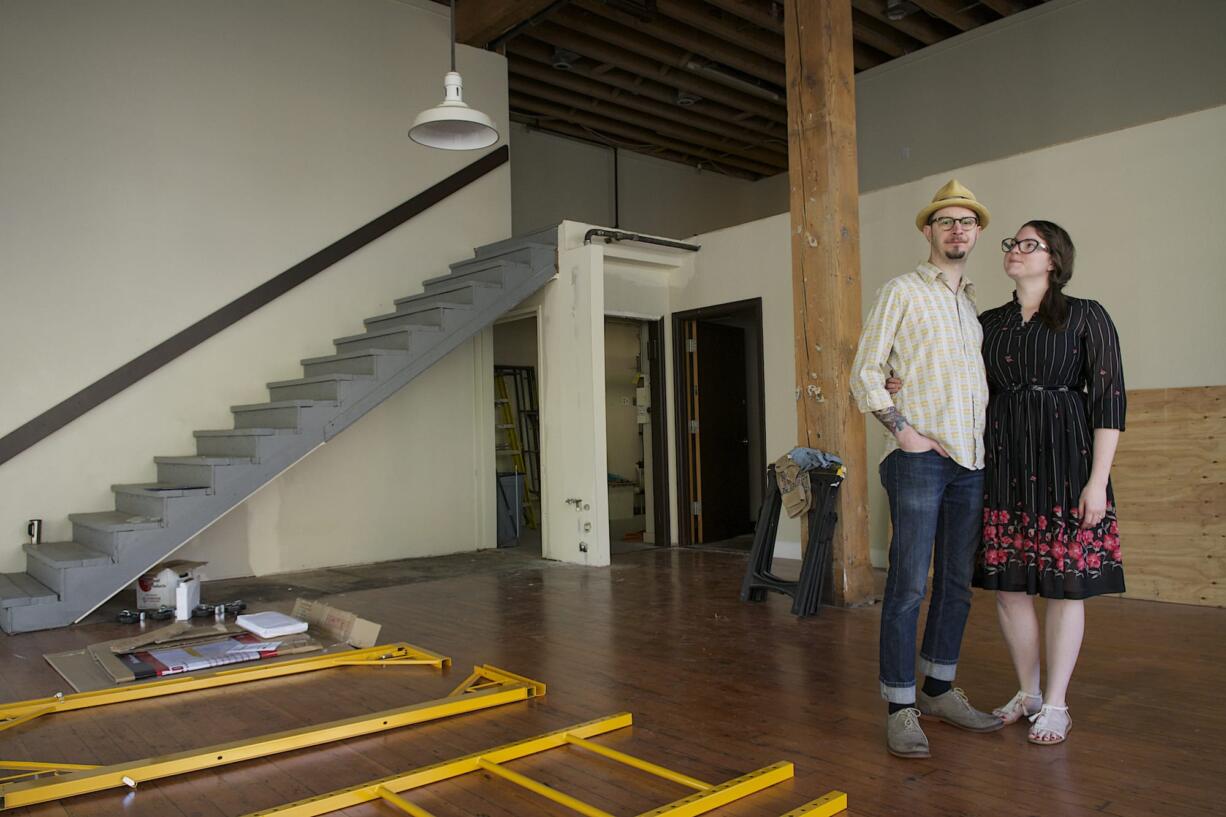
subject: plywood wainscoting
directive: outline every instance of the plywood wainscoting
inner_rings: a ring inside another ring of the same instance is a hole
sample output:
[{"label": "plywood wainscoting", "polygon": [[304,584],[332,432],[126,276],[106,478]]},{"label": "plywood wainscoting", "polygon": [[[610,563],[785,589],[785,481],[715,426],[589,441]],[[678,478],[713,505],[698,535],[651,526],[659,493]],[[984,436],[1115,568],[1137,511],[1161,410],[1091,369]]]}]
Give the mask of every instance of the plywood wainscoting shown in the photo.
[{"label": "plywood wainscoting", "polygon": [[1122,435],[1111,477],[1120,511],[1120,531],[1128,592],[1125,597],[1226,607],[1226,522],[1222,517],[1226,498],[1226,472],[1223,441],[1226,436],[1226,385],[1171,389],[1128,390],[1127,431]]}]

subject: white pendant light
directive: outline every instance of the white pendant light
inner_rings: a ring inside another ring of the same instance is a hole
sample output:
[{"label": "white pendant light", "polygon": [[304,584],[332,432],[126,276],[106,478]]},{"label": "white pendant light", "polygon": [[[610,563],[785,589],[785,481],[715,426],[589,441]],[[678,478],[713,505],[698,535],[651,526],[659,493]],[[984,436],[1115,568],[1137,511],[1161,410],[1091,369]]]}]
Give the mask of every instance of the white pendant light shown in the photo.
[{"label": "white pendant light", "polygon": [[470,150],[484,148],[496,143],[499,138],[497,128],[488,116],[464,103],[462,99],[462,78],[455,68],[455,0],[451,0],[451,70],[444,76],[445,94],[442,103],[419,114],[408,134],[412,140],[425,146],[450,150]]}]

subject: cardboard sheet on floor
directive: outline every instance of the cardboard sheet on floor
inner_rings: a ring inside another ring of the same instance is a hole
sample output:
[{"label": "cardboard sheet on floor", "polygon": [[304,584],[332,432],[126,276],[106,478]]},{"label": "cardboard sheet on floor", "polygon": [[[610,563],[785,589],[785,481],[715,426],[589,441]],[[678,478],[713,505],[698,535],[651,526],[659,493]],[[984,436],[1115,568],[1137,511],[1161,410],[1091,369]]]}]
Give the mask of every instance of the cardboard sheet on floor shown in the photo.
[{"label": "cardboard sheet on floor", "polygon": [[[125,666],[120,656],[152,646],[161,647],[193,645],[217,641],[243,631],[232,623],[211,623],[193,627],[190,622],[179,622],[120,639],[99,643],[72,650],[43,656],[77,693],[108,688],[121,683],[139,682],[134,673]],[[313,637],[318,644],[316,649],[328,653],[375,646],[382,625],[359,618],[353,613],[336,608],[317,600],[300,599],[296,601],[291,615],[307,621],[310,625],[307,635]],[[262,660],[277,661],[275,657]]]}]

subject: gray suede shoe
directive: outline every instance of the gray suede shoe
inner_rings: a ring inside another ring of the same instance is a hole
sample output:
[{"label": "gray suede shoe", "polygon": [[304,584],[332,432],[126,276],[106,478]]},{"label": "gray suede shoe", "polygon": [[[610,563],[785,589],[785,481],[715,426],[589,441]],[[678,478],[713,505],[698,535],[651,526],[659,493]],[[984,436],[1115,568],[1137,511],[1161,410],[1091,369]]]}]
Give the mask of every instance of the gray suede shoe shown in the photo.
[{"label": "gray suede shoe", "polygon": [[908,758],[930,758],[929,743],[919,723],[920,710],[914,708],[906,708],[887,716],[887,747],[889,752],[897,757]]},{"label": "gray suede shoe", "polygon": [[953,688],[942,694],[934,697],[924,694],[921,689],[918,694],[917,707],[923,716],[937,719],[966,730],[974,732],[991,732],[1000,729],[1005,725],[1003,720],[991,714],[977,710],[970,705],[966,695],[960,688]]}]

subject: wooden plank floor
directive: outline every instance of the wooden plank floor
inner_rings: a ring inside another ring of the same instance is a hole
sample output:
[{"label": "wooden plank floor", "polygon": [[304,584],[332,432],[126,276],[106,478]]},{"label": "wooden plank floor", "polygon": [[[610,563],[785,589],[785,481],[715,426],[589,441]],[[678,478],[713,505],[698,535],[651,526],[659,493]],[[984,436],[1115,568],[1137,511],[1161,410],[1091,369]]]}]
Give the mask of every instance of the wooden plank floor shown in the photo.
[{"label": "wooden plank floor", "polygon": [[[687,550],[647,550],[620,555],[609,570],[575,568],[499,551],[207,585],[205,599],[244,598],[286,611],[294,595],[331,595],[334,604],[384,624],[382,641],[406,640],[454,657],[455,665],[446,677],[432,670],[355,668],[62,715],[0,733],[0,757],[106,764],[166,753],[384,709],[443,695],[477,663],[491,663],[547,682],[547,697],[441,722],[142,785],[133,792],[115,790],[10,812],[21,815],[179,817],[230,817],[624,710],[633,712],[636,726],[599,740],[708,781],[720,781],[783,759],[796,763],[795,779],[714,813],[731,817],[775,817],[834,788],[849,792],[852,815],[1157,816],[1206,817],[1223,813],[1226,664],[1226,610],[1110,598],[1088,603],[1088,640],[1069,700],[1076,725],[1063,747],[1031,747],[1020,725],[990,735],[971,735],[938,723],[927,727],[935,756],[921,761],[892,759],[883,747],[884,706],[876,691],[878,607],[825,611],[816,619],[796,620],[780,595],[756,606],[737,599],[744,554]],[[572,748],[517,762],[512,766],[619,816],[639,813],[689,793]],[[6,701],[51,694],[65,687],[40,655],[133,632],[98,615],[89,623],[58,631],[0,638],[0,694]],[[573,815],[487,775],[473,776],[418,793],[416,801],[439,816]],[[996,625],[991,595],[979,594],[964,647],[959,682],[982,707],[1005,702],[1016,687]],[[355,817],[393,814],[387,806],[367,805],[342,812]]]}]

